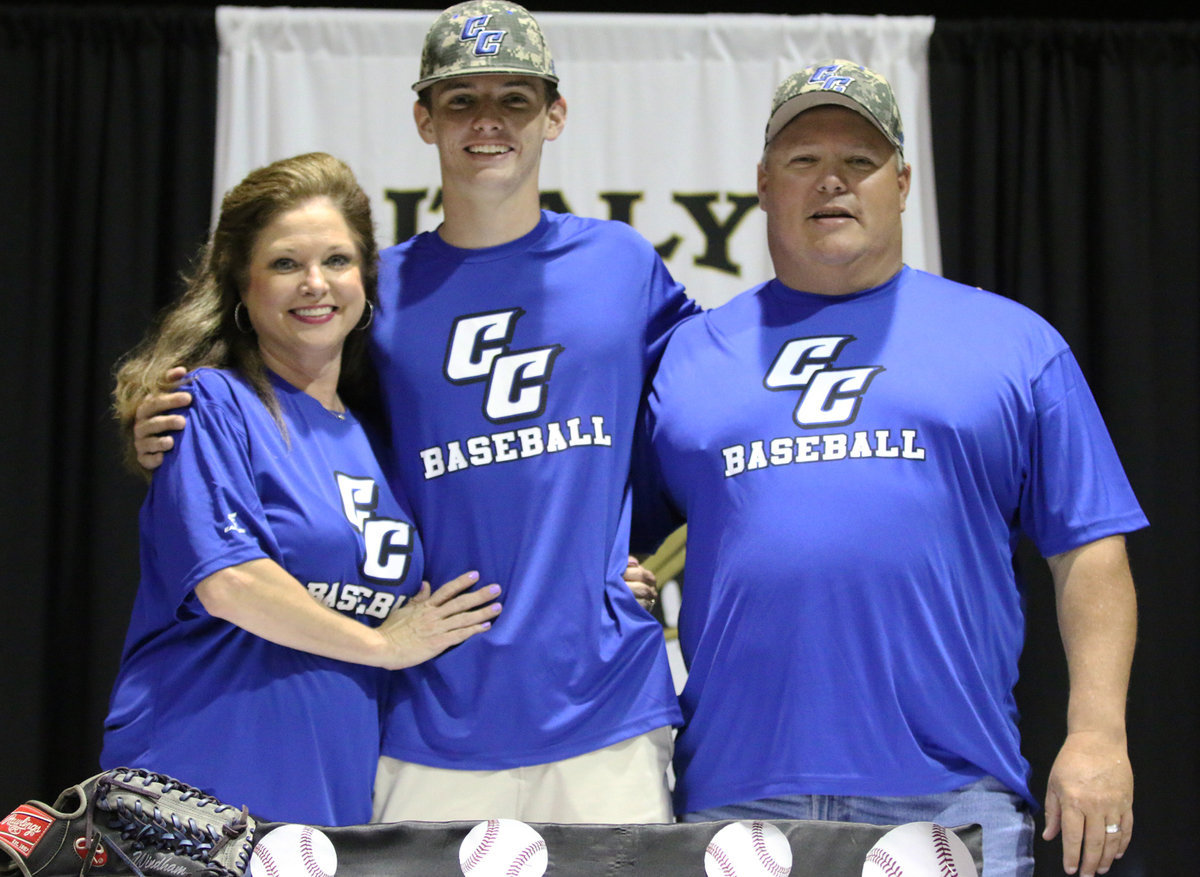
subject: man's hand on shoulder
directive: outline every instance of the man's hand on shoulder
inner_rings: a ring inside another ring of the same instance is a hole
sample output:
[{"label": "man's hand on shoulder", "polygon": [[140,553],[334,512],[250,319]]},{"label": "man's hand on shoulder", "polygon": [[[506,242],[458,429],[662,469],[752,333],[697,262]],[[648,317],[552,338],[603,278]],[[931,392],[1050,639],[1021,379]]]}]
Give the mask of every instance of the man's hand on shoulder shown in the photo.
[{"label": "man's hand on shoulder", "polygon": [[[137,462],[146,470],[153,471],[161,465],[164,453],[174,447],[173,433],[183,429],[187,419],[181,414],[171,414],[163,413],[188,406],[193,401],[190,393],[177,389],[149,396],[137,407],[133,431]],[[166,373],[164,386],[176,387],[187,372],[183,367],[175,367]]]}]

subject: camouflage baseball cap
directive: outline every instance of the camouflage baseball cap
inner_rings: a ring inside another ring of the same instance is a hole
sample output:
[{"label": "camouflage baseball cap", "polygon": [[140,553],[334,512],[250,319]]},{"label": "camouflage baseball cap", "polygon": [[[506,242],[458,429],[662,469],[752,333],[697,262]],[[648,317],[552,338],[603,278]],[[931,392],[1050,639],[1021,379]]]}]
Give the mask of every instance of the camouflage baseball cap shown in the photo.
[{"label": "camouflage baseball cap", "polygon": [[883,76],[857,63],[840,59],[822,61],[792,75],[781,83],[774,95],[771,114],[765,132],[765,142],[769,143],[797,115],[816,106],[830,104],[843,106],[858,112],[874,124],[895,147],[902,152],[904,140],[900,112],[890,85]]},{"label": "camouflage baseball cap", "polygon": [[550,51],[537,21],[524,7],[507,0],[469,0],[444,10],[428,31],[421,56],[420,78],[412,87],[418,92],[437,81],[463,75],[494,73],[513,73],[533,76],[558,83]]}]

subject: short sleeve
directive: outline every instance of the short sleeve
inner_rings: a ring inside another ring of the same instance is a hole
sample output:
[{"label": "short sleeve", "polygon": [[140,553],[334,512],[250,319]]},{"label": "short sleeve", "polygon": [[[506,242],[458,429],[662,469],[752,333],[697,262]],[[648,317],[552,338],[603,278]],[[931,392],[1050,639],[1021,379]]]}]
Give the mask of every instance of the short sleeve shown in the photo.
[{"label": "short sleeve", "polygon": [[250,456],[250,442],[239,398],[220,374],[208,371],[188,387],[195,401],[183,412],[188,424],[176,437],[176,444],[153,477],[142,515],[142,540],[157,577],[178,600],[179,611],[201,611],[191,596],[196,584],[218,570],[273,554],[274,546],[258,496]]},{"label": "short sleeve", "polygon": [[1054,357],[1034,382],[1033,395],[1037,415],[1030,473],[1021,502],[1021,526],[1045,557],[1050,557],[1097,539],[1142,528],[1148,523],[1137,501],[1097,405],[1073,355],[1067,349]]}]

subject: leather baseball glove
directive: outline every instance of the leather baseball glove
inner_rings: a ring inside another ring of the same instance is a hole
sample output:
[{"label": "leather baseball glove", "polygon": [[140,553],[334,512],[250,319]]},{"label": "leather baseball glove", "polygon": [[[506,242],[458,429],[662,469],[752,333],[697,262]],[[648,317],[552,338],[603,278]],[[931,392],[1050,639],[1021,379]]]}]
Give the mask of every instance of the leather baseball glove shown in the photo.
[{"label": "leather baseball glove", "polygon": [[238,809],[167,776],[137,769],[119,768],[95,776],[63,791],[51,806],[34,799],[20,806],[0,823],[0,865],[0,876],[19,873],[25,877],[86,877],[90,874],[147,877],[245,877],[256,838],[256,823],[245,808]]}]

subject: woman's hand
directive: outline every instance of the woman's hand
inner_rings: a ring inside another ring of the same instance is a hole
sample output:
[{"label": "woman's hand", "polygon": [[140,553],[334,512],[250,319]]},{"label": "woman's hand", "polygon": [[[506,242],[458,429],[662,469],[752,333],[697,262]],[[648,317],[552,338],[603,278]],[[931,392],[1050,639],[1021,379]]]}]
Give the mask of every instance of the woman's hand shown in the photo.
[{"label": "woman's hand", "polygon": [[500,604],[493,602],[500,591],[498,584],[468,592],[478,580],[478,572],[465,573],[430,594],[429,582],[423,582],[419,592],[391,613],[379,627],[371,627],[340,613],[314,599],[299,582],[274,561],[263,558],[226,568],[207,577],[196,586],[196,594],[206,611],[274,643],[329,658],[397,670],[420,663],[490,627],[490,622],[500,611]]},{"label": "woman's hand", "polygon": [[428,582],[423,582],[420,591],[398,609],[394,610],[377,630],[384,636],[387,646],[387,657],[383,665],[387,669],[399,669],[413,666],[431,658],[479,633],[490,629],[491,621],[501,612],[501,604],[494,602],[501,589],[496,583],[474,591],[468,590],[479,580],[478,572],[468,572],[432,591]]}]

